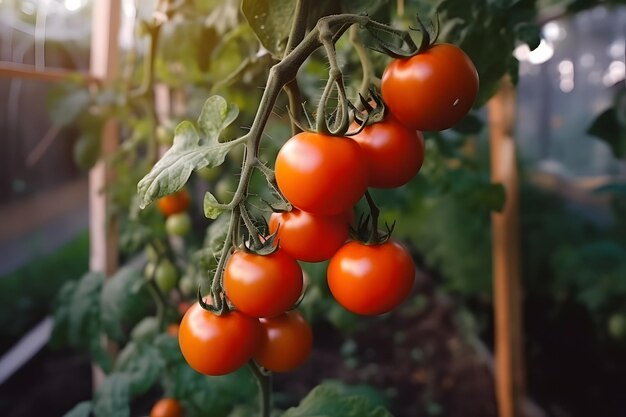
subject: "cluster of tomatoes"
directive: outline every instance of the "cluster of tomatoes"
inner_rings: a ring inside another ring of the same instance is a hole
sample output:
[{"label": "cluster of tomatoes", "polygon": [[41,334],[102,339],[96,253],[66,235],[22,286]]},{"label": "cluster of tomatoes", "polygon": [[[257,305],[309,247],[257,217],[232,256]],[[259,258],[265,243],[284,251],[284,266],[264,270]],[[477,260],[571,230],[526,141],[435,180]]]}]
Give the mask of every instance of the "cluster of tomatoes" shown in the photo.
[{"label": "cluster of tomatoes", "polygon": [[310,326],[294,307],[302,295],[303,275],[299,262],[319,262],[328,260],[327,283],[336,301],[349,311],[363,315],[377,315],[391,311],[407,297],[413,285],[415,266],[408,250],[386,233],[379,235],[376,224],[372,224],[369,237],[363,241],[350,238],[350,227],[353,222],[353,208],[369,188],[394,188],[404,185],[416,175],[423,163],[425,148],[421,131],[444,130],[456,124],[472,107],[478,88],[478,76],[469,58],[454,45],[440,44],[431,46],[410,58],[393,60],[382,77],[382,94],[385,105],[379,122],[354,127],[358,132],[351,136],[339,137],[307,131],[295,135],[284,144],[277,156],[275,166],[276,181],[281,192],[293,208],[289,211],[272,213],[268,227],[278,243],[275,251],[269,254],[260,254],[245,248],[238,248],[229,256],[223,271],[223,289],[233,309],[218,316],[196,303],[186,312],[180,324],[179,341],[183,355],[192,368],[207,375],[222,375],[234,371],[252,359],[267,370],[278,372],[288,371],[302,364],[310,353],[313,338]]}]

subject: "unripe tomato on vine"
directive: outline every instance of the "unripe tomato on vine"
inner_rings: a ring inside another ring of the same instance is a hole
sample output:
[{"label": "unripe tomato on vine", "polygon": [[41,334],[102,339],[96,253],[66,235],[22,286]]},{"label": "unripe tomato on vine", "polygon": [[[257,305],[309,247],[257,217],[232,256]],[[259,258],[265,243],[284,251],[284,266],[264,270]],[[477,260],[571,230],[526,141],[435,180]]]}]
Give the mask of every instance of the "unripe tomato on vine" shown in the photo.
[{"label": "unripe tomato on vine", "polygon": [[250,360],[256,351],[261,335],[261,328],[258,319],[249,317],[239,311],[230,311],[219,316],[203,308],[199,303],[195,303],[187,311],[181,321],[178,334],[179,343],[183,356],[191,368],[203,374],[215,376],[228,374],[238,369]]},{"label": "unripe tomato on vine", "polygon": [[271,234],[277,233],[276,238],[281,250],[295,259],[307,262],[320,262],[328,259],[338,250],[348,237],[349,233],[349,214],[345,213],[331,216],[317,216],[294,208],[288,212],[274,213],[270,216],[269,229]]},{"label": "unripe tomato on vine", "polygon": [[186,211],[189,206],[190,202],[190,197],[188,192],[186,189],[182,189],[172,194],[167,195],[159,199],[157,203],[159,209],[164,216],[169,216],[173,214],[180,213]]},{"label": "unripe tomato on vine", "polygon": [[328,284],[332,294],[339,304],[353,313],[364,315],[379,315],[390,311],[407,298],[413,285],[415,274],[415,266],[411,256],[407,249],[395,240],[390,239],[383,243],[375,244],[367,244],[356,241],[348,242],[332,257],[328,266],[327,275]]},{"label": "unripe tomato on vine", "polygon": [[254,360],[268,370],[276,372],[285,372],[295,369],[304,363],[311,352],[313,341],[313,333],[308,323],[299,311],[291,310],[276,317],[260,319],[262,331],[258,349],[254,356]]},{"label": "unripe tomato on vine", "polygon": [[225,266],[223,279],[224,291],[235,308],[245,314],[252,317],[271,317],[279,315],[291,308],[301,296],[303,285],[303,278],[302,269],[296,261],[280,249],[268,255],[262,255],[244,251],[236,251],[230,257]]},{"label": "unripe tomato on vine", "polygon": [[275,164],[276,180],[280,190],[288,201],[301,210],[317,215],[331,215],[345,213],[354,206],[366,191],[368,179],[367,166],[360,146],[352,138],[336,137],[313,132],[303,132],[294,136],[285,143],[278,153]]},{"label": "unripe tomato on vine", "polygon": [[408,127],[421,131],[440,131],[453,127],[469,112],[477,96],[479,80],[475,66],[463,50],[454,45],[442,43],[432,45],[410,57],[394,59],[384,71],[381,83],[382,96],[386,104],[399,121]]},{"label": "unripe tomato on vine", "polygon": [[[418,131],[406,127],[395,118],[392,113],[388,113],[382,121],[366,126],[358,133],[351,136],[361,147],[364,152],[369,171],[369,186],[377,188],[393,188],[401,186],[410,181],[419,171],[423,163],[425,150],[423,135]],[[353,129],[359,128],[355,123]]]}]

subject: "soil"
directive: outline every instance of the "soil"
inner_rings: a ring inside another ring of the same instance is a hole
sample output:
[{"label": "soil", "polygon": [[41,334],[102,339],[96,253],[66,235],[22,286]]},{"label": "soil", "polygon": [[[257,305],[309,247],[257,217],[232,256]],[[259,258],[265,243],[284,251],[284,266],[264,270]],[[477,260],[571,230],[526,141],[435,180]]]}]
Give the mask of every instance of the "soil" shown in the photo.
[{"label": "soil", "polygon": [[[322,324],[314,329],[316,340],[312,355],[303,367],[291,373],[275,376],[275,387],[289,394],[289,398],[302,398],[313,387],[326,379],[336,379],[348,384],[366,384],[371,385],[391,397],[387,405],[392,414],[397,417],[435,416],[460,417],[496,417],[497,413],[492,372],[462,337],[455,323],[455,308],[448,298],[437,295],[431,278],[423,274],[418,276],[415,292],[427,297],[425,308],[418,309],[408,306],[393,313],[383,320],[370,319],[365,329],[349,338],[331,326]],[[351,355],[339,354],[347,343],[352,344],[355,350]],[[281,408],[295,404],[285,402]]]},{"label": "soil", "polygon": [[[370,384],[390,397],[388,407],[395,417],[435,416],[464,417],[497,417],[492,373],[460,334],[454,320],[455,308],[449,300],[436,294],[432,279],[423,274],[418,277],[415,292],[425,296],[423,306],[408,305],[383,319],[371,318],[362,331],[347,336],[328,324],[320,323],[314,330],[316,341],[312,355],[305,365],[297,371],[275,376],[275,388],[284,395],[276,395],[277,406],[284,408],[293,405],[324,379],[336,379],[348,384]],[[79,402],[91,398],[91,379],[89,358],[70,351],[55,352],[45,349],[0,388],[0,416],[7,417],[61,416]]]}]

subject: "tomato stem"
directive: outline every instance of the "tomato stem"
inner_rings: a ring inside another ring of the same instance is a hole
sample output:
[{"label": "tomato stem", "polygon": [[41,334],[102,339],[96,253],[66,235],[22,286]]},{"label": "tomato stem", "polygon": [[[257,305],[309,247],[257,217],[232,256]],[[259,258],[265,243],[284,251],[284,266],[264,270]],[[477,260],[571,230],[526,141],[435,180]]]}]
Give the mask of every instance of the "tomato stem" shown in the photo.
[{"label": "tomato stem", "polygon": [[362,69],[362,79],[359,91],[359,95],[366,96],[371,85],[373,85],[380,89],[381,80],[376,75],[369,55],[359,35],[358,28],[357,26],[351,26],[349,33],[349,38],[353,46],[356,51],[360,61]]},{"label": "tomato stem", "polygon": [[272,408],[272,377],[270,372],[263,372],[258,364],[252,360],[248,364],[256,380],[259,387],[260,409],[260,417],[270,417]]}]

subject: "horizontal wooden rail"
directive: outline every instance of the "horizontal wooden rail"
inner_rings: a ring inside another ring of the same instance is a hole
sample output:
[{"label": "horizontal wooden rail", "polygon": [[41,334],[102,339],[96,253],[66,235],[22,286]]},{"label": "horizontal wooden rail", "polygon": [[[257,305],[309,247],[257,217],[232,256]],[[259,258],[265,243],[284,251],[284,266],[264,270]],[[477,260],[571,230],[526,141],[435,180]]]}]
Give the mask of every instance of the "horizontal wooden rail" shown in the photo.
[{"label": "horizontal wooden rail", "polygon": [[76,71],[64,69],[54,69],[48,68],[41,70],[32,65],[23,64],[4,61],[0,61],[0,77],[9,78],[13,78],[28,79],[40,81],[53,82],[63,81],[74,77],[78,77],[82,79],[87,83],[98,83],[101,81],[98,78],[86,72]]}]

